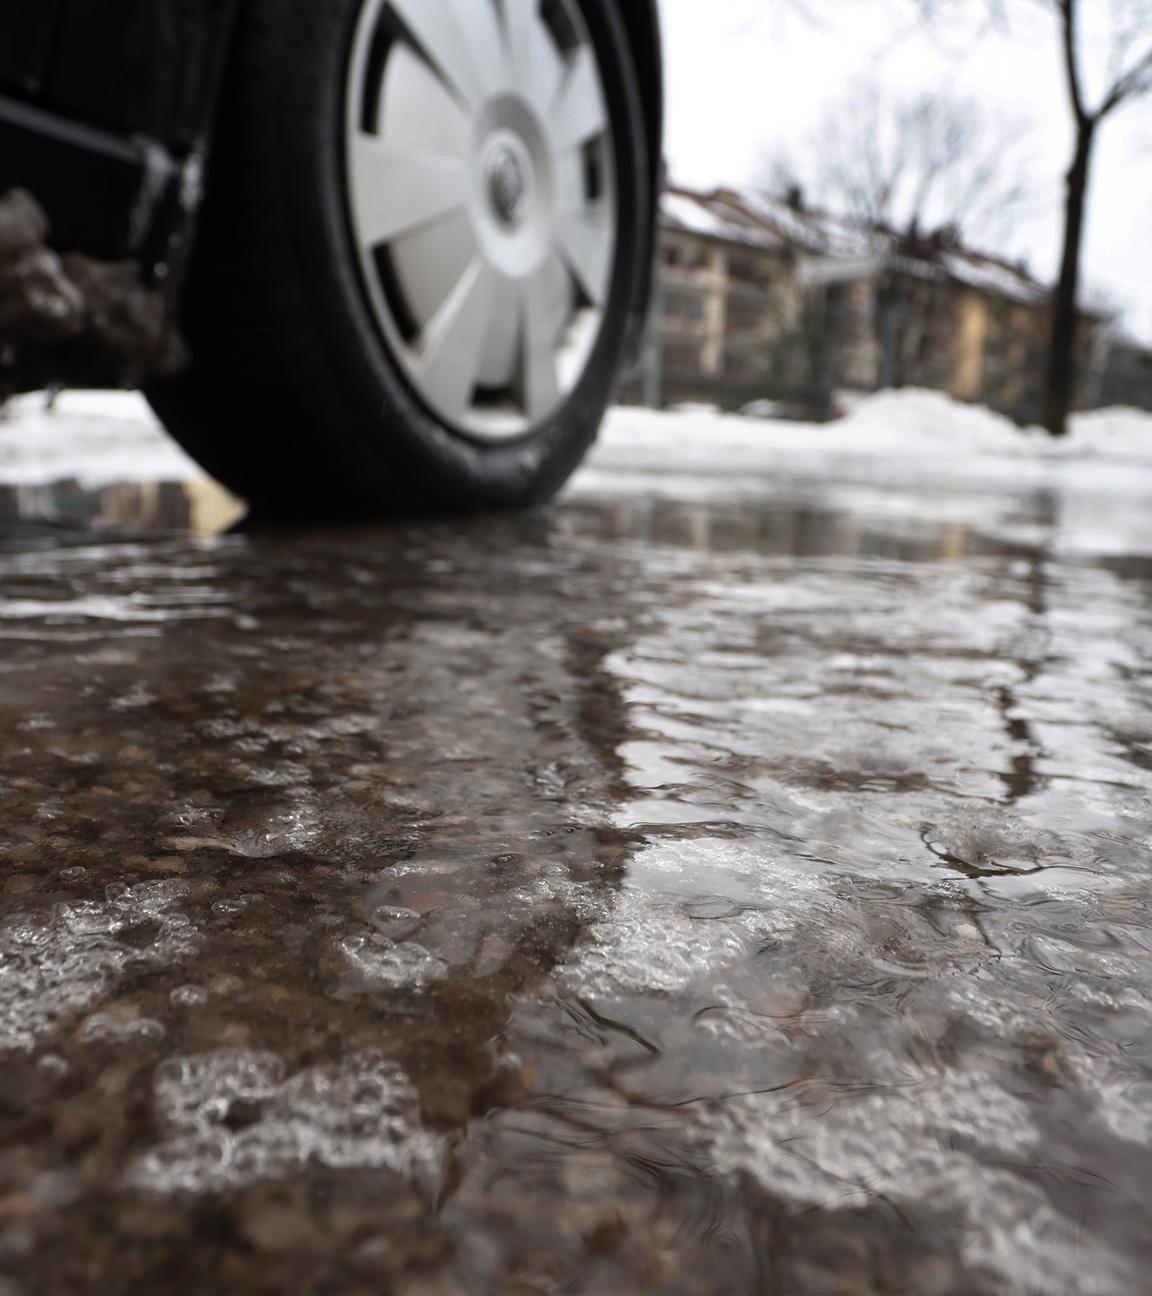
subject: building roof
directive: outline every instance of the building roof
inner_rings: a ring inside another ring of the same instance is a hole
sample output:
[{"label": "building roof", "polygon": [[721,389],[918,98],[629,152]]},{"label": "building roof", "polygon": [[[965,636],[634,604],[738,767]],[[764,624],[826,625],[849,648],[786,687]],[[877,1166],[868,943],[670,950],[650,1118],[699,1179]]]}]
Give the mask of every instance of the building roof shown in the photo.
[{"label": "building roof", "polygon": [[911,244],[891,230],[872,228],[826,212],[809,209],[796,202],[757,190],[724,188],[705,193],[672,186],[662,198],[661,219],[666,227],[683,230],[706,237],[776,252],[790,252],[801,257],[843,259],[865,265],[872,257],[870,275],[884,269],[920,278],[964,284],[990,296],[1021,303],[1039,305],[1047,301],[1050,290],[1023,266],[936,236]]},{"label": "building roof", "polygon": [[682,190],[670,189],[662,196],[661,219],[666,226],[730,242],[747,244],[773,250],[785,250],[793,244],[758,223],[741,218],[712,195],[698,194]]}]

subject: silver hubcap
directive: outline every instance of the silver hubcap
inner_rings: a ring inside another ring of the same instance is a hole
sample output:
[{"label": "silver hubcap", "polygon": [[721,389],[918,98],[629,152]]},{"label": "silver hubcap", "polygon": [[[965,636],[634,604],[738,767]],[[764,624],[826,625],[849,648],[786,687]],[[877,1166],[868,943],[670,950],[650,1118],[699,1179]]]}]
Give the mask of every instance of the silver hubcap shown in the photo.
[{"label": "silver hubcap", "polygon": [[420,399],[452,429],[487,441],[519,436],[554,414],[580,380],[600,333],[615,256],[617,203],[612,134],[598,59],[575,0],[366,0],[354,41],[349,81],[346,170],[351,223],[370,303],[385,340]]},{"label": "silver hubcap", "polygon": [[493,154],[488,167],[490,197],[493,207],[501,219],[511,227],[519,224],[525,205],[529,174],[526,164],[512,145],[505,144],[498,147]]}]

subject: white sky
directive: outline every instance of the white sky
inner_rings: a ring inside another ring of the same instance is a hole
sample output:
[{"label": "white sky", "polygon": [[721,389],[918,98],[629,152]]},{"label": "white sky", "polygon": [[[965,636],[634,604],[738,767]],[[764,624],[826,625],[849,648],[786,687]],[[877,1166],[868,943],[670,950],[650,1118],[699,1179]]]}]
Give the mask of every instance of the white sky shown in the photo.
[{"label": "white sky", "polygon": [[[864,75],[909,92],[944,89],[1004,106],[1015,118],[1024,110],[1037,124],[1037,174],[1045,181],[1034,216],[1020,226],[1010,246],[998,250],[1026,256],[1036,274],[1053,277],[1058,263],[1060,190],[1072,140],[1057,48],[1047,18],[1040,13],[1026,26],[992,33],[979,40],[927,36],[909,22],[910,3],[890,0],[799,0],[813,17],[806,21],[787,0],[662,0],[669,82],[668,152],[673,180],[695,186],[750,181],[773,151],[804,136],[852,79]],[[1086,287],[1101,287],[1126,310],[1128,327],[1152,342],[1152,98],[1130,106],[1105,125],[1098,146],[1087,243]],[[977,14],[982,0],[965,0]]]}]

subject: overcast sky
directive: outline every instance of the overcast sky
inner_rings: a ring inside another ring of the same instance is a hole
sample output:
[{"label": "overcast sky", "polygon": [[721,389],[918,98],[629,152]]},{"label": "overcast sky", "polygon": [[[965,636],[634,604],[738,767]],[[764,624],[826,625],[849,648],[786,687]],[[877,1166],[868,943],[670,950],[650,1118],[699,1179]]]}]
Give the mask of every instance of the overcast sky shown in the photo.
[{"label": "overcast sky", "polygon": [[[946,88],[964,97],[978,96],[1017,116],[1026,112],[1036,121],[1036,168],[1041,183],[1035,214],[1020,224],[1006,252],[1026,256],[1035,273],[1051,278],[1058,264],[1060,187],[1072,140],[1057,51],[1047,19],[1037,7],[1023,5],[1017,26],[976,40],[956,32],[928,36],[910,24],[907,0],[663,0],[670,97],[667,147],[674,180],[698,187],[751,180],[769,157],[811,129],[855,77],[870,76],[907,93]],[[1152,99],[1132,105],[1105,126],[1098,151],[1087,245],[1087,284],[1101,287],[1127,311],[1128,325],[1152,343]],[[803,3],[812,18],[799,18],[796,3]],[[978,12],[981,0],[970,0],[972,12]]]}]

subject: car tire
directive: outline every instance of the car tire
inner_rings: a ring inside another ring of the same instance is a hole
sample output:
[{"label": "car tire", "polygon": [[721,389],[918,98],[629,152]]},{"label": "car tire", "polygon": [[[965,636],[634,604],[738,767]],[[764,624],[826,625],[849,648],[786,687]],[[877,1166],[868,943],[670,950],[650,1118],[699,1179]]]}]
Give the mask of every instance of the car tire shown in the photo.
[{"label": "car tire", "polygon": [[[193,360],[180,376],[150,385],[145,394],[171,433],[211,474],[261,512],[300,515],[518,508],[544,501],[567,479],[594,440],[628,346],[652,241],[651,171],[635,67],[614,0],[329,0],[249,0],[241,9],[222,98],[201,223],[183,296],[182,322]],[[435,207],[440,179],[457,207],[448,214],[404,225]],[[539,65],[530,100],[512,82],[520,68]],[[537,26],[520,29],[518,55],[513,51],[512,13]],[[500,63],[485,50],[496,37],[505,42]],[[449,98],[467,120],[464,136]]]}]

